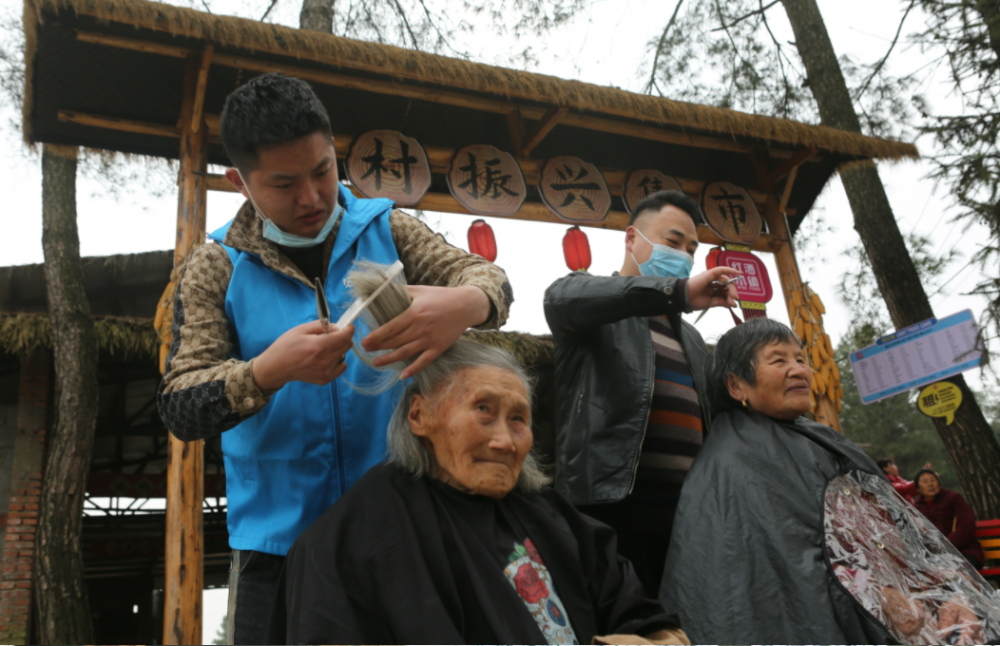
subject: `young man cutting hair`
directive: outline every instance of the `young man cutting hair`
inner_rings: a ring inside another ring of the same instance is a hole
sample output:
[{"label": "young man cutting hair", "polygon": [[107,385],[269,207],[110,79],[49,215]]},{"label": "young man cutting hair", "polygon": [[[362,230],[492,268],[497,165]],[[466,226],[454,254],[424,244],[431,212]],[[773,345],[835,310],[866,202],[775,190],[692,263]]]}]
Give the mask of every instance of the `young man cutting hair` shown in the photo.
[{"label": "young man cutting hair", "polygon": [[233,560],[230,582],[229,643],[260,643],[284,556],[300,533],[385,455],[385,430],[400,393],[398,387],[378,395],[363,395],[341,382],[362,383],[371,376],[351,352],[354,326],[326,331],[318,319],[314,281],[319,278],[334,317],[351,302],[344,279],[353,261],[402,262],[413,302],[408,310],[361,341],[366,350],[390,350],[376,362],[384,364],[416,356],[403,378],[422,369],[471,327],[497,328],[505,322],[513,295],[503,270],[483,259],[451,246],[416,219],[397,211],[387,199],[359,199],[340,184],[328,113],[305,81],[270,73],[246,83],[227,97],[220,124],[223,143],[233,166],[225,176],[247,199],[232,221],[208,236],[216,243],[199,246],[189,259],[175,297],[172,344],[158,398],[160,413],[171,432],[185,442],[221,434],[227,476],[228,524]]}]

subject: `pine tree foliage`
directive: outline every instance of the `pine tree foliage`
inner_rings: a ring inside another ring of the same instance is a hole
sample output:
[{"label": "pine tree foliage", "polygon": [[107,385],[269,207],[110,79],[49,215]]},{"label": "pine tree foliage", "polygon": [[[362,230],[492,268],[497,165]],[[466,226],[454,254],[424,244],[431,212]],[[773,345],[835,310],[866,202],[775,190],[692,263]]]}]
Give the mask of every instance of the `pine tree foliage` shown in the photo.
[{"label": "pine tree foliage", "polygon": [[934,136],[942,152],[934,157],[935,170],[932,175],[947,186],[957,206],[956,218],[967,223],[976,222],[986,227],[990,235],[971,260],[982,268],[985,276],[970,292],[987,298],[988,304],[981,326],[989,340],[1000,336],[1000,150],[997,145],[1000,138],[1000,5],[994,0],[921,0],[921,6],[928,16],[927,29],[916,37],[928,47],[943,51],[954,93],[961,99],[961,114],[931,114],[925,110],[922,131]]},{"label": "pine tree foliage", "polygon": [[[663,32],[648,43],[650,65],[644,91],[671,98],[795,120],[806,123],[819,123],[818,109],[808,86],[805,71],[793,44],[782,41],[777,34],[787,32],[787,20],[778,1],[750,0],[678,0]],[[896,77],[887,74],[884,60],[864,64],[851,56],[843,55],[839,60],[853,97],[866,135],[901,137],[911,134],[909,127],[923,101],[911,93],[916,81],[912,76]]]}]

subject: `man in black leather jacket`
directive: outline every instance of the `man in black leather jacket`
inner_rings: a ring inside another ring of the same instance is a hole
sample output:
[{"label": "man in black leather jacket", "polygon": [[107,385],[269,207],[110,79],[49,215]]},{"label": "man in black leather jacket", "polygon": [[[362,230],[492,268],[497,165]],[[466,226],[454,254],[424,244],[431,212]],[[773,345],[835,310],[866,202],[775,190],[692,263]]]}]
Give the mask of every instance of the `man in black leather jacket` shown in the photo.
[{"label": "man in black leather jacket", "polygon": [[545,314],[554,337],[556,352],[556,489],[582,510],[614,527],[619,535],[619,552],[631,560],[646,588],[654,594],[659,588],[680,487],[710,421],[708,409],[698,395],[705,392],[703,368],[707,353],[703,339],[693,326],[681,320],[681,312],[735,304],[735,286],[720,285],[740,272],[721,266],[688,279],[698,241],[696,223],[702,219],[698,205],[680,192],[657,192],[636,205],[625,239],[626,254],[622,269],[610,278],[575,272],[556,281],[545,293]]}]

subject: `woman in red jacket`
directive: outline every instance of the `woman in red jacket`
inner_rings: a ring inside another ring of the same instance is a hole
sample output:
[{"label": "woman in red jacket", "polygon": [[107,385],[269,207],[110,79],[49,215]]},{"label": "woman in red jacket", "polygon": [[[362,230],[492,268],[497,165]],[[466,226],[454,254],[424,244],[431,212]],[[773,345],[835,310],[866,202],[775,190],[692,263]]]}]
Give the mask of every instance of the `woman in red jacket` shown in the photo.
[{"label": "woman in red jacket", "polygon": [[932,471],[924,469],[919,472],[914,480],[917,486],[918,495],[915,502],[917,509],[927,517],[970,562],[975,568],[980,569],[984,561],[984,554],[981,546],[975,535],[975,516],[968,504],[960,494],[941,487],[937,475]]}]

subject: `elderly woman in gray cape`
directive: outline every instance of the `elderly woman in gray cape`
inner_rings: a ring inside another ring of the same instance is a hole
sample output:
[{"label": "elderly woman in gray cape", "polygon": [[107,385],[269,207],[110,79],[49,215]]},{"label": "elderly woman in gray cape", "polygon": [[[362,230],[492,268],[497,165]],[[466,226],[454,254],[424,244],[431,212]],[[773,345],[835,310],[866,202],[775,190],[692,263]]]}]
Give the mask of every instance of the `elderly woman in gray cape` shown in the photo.
[{"label": "elderly woman in gray cape", "polygon": [[462,339],[416,375],[407,387],[388,429],[389,459],[371,470],[299,538],[289,553],[268,636],[275,643],[540,643],[561,644],[588,643],[602,634],[606,643],[688,643],[682,632],[671,624],[658,602],[647,597],[629,562],[617,555],[615,533],[608,527],[583,515],[552,489],[532,454],[531,379],[509,352]]},{"label": "elderly woman in gray cape", "polygon": [[935,527],[896,493],[879,467],[844,435],[802,416],[810,410],[811,372],[798,341],[786,325],[757,318],[723,334],[713,354],[708,378],[713,424],[685,482],[672,535],[661,596],[666,607],[676,609],[680,624],[696,643],[859,643],[967,644],[1000,640],[1000,607],[996,593]]}]

